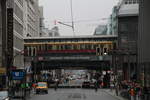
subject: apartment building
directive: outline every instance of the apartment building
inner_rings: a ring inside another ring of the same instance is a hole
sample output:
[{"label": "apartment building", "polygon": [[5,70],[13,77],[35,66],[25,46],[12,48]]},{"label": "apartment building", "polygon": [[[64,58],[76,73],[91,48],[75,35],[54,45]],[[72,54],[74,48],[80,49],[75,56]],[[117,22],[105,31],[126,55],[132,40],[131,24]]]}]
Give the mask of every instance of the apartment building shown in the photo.
[{"label": "apartment building", "polygon": [[23,68],[25,67],[24,62],[24,55],[23,57],[22,52],[24,49],[24,42],[23,38],[26,37],[30,36],[31,37],[38,37],[39,35],[40,26],[39,25],[39,19],[40,13],[38,4],[38,0],[7,0],[7,7],[9,8],[13,8],[14,10],[14,16],[13,14],[14,20],[13,18],[14,22],[14,29],[13,33],[14,35],[13,37],[14,41],[13,39],[14,45],[13,43],[14,47],[14,51],[13,66],[17,68]]},{"label": "apartment building", "polygon": [[40,11],[39,7],[38,0],[24,0],[24,17],[25,25],[24,29],[25,27],[24,33],[24,37],[38,37],[40,34]]}]

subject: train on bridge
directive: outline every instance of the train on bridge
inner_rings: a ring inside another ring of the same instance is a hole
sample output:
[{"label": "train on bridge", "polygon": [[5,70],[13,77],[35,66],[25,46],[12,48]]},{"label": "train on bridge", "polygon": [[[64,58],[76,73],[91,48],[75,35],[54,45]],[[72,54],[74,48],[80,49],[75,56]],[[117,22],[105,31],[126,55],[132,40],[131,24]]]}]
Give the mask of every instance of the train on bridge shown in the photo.
[{"label": "train on bridge", "polygon": [[24,44],[25,58],[25,62],[37,63],[38,70],[42,68],[45,69],[59,68],[72,67],[77,68],[75,67],[90,68],[99,68],[102,66],[110,66],[110,59],[107,59],[111,57],[104,57],[102,56],[107,56],[109,55],[109,51],[113,50],[115,44],[117,39],[117,36],[108,35],[103,36],[86,36],[66,37],[29,37],[24,39],[25,43]]}]

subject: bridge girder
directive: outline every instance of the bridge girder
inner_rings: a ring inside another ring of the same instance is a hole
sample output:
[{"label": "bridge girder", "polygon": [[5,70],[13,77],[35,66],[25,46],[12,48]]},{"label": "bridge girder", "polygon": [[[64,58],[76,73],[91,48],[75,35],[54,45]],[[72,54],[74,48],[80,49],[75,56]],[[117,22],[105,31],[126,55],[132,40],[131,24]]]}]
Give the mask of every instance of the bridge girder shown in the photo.
[{"label": "bridge girder", "polygon": [[82,69],[97,70],[105,70],[110,69],[110,61],[74,61],[66,60],[60,61],[56,60],[58,61],[40,61],[35,64],[32,67],[36,68],[36,70],[44,70],[59,69],[70,69],[70,68],[74,69],[78,68],[76,69]]}]

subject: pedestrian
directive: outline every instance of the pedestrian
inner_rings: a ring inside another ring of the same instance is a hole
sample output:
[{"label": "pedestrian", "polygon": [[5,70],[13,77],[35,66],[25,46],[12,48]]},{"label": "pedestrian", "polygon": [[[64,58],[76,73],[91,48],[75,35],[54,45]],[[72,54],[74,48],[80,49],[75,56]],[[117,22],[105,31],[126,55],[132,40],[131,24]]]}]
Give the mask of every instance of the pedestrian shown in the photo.
[{"label": "pedestrian", "polygon": [[119,92],[119,86],[116,81],[115,86],[116,96],[118,96]]},{"label": "pedestrian", "polygon": [[55,91],[56,91],[58,87],[59,81],[58,79],[55,79]]},{"label": "pedestrian", "polygon": [[149,92],[148,94],[149,90],[148,92],[148,87],[144,87],[143,90],[144,88],[144,97],[145,99],[143,100],[149,100]]},{"label": "pedestrian", "polygon": [[104,82],[102,80],[101,84],[101,88],[105,87],[104,86]]},{"label": "pedestrian", "polygon": [[114,88],[114,82],[111,81],[110,84],[110,90],[111,92]]},{"label": "pedestrian", "polygon": [[98,87],[98,83],[96,79],[94,83],[95,90],[97,93]]},{"label": "pedestrian", "polygon": [[135,92],[134,88],[132,86],[129,91],[130,95],[130,100],[134,100]]}]

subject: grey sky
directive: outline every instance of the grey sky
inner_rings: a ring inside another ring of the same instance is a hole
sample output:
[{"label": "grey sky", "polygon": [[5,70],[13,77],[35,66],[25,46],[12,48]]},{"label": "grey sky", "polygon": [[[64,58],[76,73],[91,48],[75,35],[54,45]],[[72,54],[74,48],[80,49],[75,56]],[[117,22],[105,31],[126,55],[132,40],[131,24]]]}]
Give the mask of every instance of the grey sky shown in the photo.
[{"label": "grey sky", "polygon": [[[108,18],[112,11],[113,6],[117,4],[118,2],[118,0],[72,0],[73,8],[73,15],[75,23],[75,35],[92,35],[96,26],[99,24],[103,24],[107,22],[107,20],[100,20],[103,18]],[[44,7],[44,13],[45,23],[46,27],[50,28],[54,27],[54,20],[56,20],[64,22],[71,22],[71,19],[70,0],[39,0],[41,5]],[[69,27],[63,25],[57,24],[60,30],[60,34],[64,36],[69,35],[73,35],[72,29]],[[81,20],[80,22],[75,22],[78,21]],[[84,20],[88,20],[89,21],[84,21]],[[68,23],[66,24],[70,24],[72,23]]]}]

